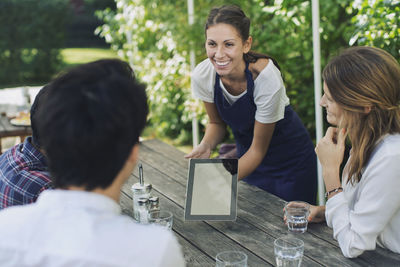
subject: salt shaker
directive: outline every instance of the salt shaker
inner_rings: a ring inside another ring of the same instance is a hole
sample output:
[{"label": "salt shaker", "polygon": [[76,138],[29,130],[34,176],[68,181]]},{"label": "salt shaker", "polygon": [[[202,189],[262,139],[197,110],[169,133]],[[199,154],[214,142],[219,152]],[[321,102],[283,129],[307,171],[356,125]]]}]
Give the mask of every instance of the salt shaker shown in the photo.
[{"label": "salt shaker", "polygon": [[158,211],[160,210],[159,203],[159,197],[155,196],[149,198],[150,206],[149,212],[154,211]]},{"label": "salt shaker", "polygon": [[144,183],[143,170],[142,164],[139,164],[139,183],[134,183],[131,189],[133,193],[133,216],[136,221],[139,221],[140,217],[139,210],[139,201],[137,201],[141,198],[149,198],[152,187],[152,185],[150,184],[146,184]]},{"label": "salt shaker", "polygon": [[137,211],[138,215],[138,220],[137,220],[139,223],[146,224],[148,223],[149,203],[149,199],[145,197],[142,197],[138,199],[138,207]]}]

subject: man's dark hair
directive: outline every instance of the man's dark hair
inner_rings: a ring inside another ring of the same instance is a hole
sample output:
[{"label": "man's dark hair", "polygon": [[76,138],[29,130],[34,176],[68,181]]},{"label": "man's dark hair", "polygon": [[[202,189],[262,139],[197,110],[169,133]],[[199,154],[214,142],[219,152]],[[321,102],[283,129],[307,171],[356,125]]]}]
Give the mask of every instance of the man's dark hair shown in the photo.
[{"label": "man's dark hair", "polygon": [[138,143],[139,137],[145,125],[148,110],[145,86],[136,80],[132,70],[127,63],[116,59],[106,59],[97,61],[79,66],[53,80],[48,86],[43,103],[38,110],[40,119],[37,123],[38,132],[41,138],[41,144],[46,153],[55,188],[65,188],[69,186],[83,186],[88,191],[98,188],[108,188],[124,165],[134,145]]},{"label": "man's dark hair", "polygon": [[40,141],[40,136],[38,133],[37,128],[36,126],[39,119],[37,115],[37,111],[39,106],[42,105],[42,102],[47,89],[47,86],[44,86],[37,94],[33,103],[30,110],[30,115],[32,134],[32,143],[38,148],[42,147],[41,146]]}]

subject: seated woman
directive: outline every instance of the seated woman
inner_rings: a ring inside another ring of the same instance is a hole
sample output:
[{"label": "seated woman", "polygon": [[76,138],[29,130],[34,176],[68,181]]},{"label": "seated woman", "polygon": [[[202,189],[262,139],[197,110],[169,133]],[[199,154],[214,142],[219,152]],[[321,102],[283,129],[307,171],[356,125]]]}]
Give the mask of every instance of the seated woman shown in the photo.
[{"label": "seated woman", "polygon": [[[312,206],[309,221],[314,222],[320,222],[326,219],[328,226],[332,227],[334,236],[338,241],[343,254],[347,257],[357,257],[366,250],[374,250],[377,244],[394,252],[400,253],[400,112],[400,65],[390,54],[380,49],[371,47],[354,47],[345,50],[338,56],[329,62],[323,71],[324,87],[324,94],[320,102],[327,112],[327,121],[338,128],[329,127],[323,139],[318,142],[315,150],[322,166],[327,198],[326,206]],[[341,181],[339,175],[344,152],[346,135],[350,140],[352,147],[349,158],[344,168]]]}]

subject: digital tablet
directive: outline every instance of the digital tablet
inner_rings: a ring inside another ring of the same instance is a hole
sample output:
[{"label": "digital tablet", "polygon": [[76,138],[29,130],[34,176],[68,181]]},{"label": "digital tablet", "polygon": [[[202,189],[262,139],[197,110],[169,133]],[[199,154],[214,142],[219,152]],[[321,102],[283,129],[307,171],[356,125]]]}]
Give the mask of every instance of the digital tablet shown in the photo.
[{"label": "digital tablet", "polygon": [[237,210],[237,183],[238,159],[190,159],[189,164],[189,169],[186,192],[185,211],[184,219],[188,221],[207,220],[212,220],[231,221],[236,220]]}]

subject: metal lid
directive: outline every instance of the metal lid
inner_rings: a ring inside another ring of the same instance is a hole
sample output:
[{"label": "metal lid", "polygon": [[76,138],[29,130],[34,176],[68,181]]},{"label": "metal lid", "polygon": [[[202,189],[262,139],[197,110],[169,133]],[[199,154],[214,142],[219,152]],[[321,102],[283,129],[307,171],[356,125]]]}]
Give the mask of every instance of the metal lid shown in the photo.
[{"label": "metal lid", "polygon": [[132,185],[131,190],[135,193],[150,193],[151,189],[152,189],[152,185],[150,184],[146,184],[146,183],[142,185],[140,183],[136,183]]},{"label": "metal lid", "polygon": [[141,206],[145,205],[149,203],[149,199],[147,198],[139,198],[138,201],[138,205]]},{"label": "metal lid", "polygon": [[152,202],[159,202],[159,197],[157,196],[153,196],[149,198],[149,201]]}]

